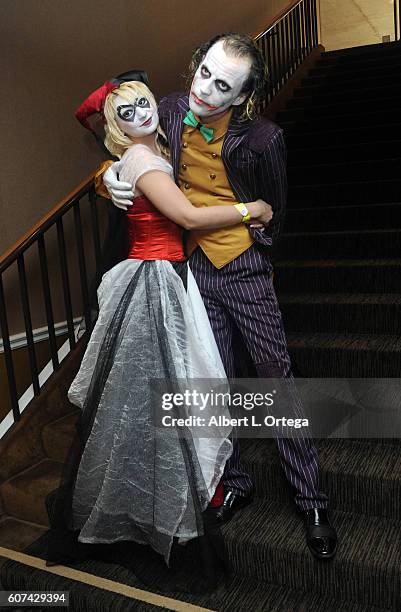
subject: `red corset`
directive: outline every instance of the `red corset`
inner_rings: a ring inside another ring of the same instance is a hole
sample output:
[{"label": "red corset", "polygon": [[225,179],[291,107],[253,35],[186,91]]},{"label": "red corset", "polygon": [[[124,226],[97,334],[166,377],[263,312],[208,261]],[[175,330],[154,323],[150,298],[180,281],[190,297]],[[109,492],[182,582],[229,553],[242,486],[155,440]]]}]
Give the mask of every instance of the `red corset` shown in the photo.
[{"label": "red corset", "polygon": [[128,259],[186,261],[183,249],[182,238],[182,229],[159,212],[145,196],[134,197],[134,202],[127,212],[129,247]]}]

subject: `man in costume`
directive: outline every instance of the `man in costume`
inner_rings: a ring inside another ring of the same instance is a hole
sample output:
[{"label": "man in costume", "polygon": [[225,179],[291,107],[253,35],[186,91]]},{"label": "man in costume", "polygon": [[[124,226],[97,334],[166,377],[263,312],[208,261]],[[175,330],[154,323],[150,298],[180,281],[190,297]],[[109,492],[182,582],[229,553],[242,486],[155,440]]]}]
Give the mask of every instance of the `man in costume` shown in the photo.
[{"label": "man in costume", "polygon": [[[282,130],[266,118],[254,118],[255,105],[263,99],[266,84],[264,59],[250,38],[237,34],[224,34],[214,38],[196,50],[190,66],[192,81],[189,94],[174,93],[164,98],[159,105],[160,124],[167,135],[176,182],[194,206],[251,201],[260,198],[271,204],[274,217],[266,229],[248,228],[242,223],[230,228],[208,231],[191,231],[187,245],[190,265],[202,295],[228,378],[235,376],[232,344],[234,325],[238,329],[254,363],[258,376],[262,378],[292,378],[291,366],[280,312],[272,282],[272,267],[268,251],[277,239],[283,224],[286,202],[286,152]],[[310,438],[276,438],[281,462],[287,478],[296,491],[295,503],[304,516],[307,545],[317,558],[331,558],[335,554],[337,537],[327,515],[328,496],[318,491],[318,466],[316,449]],[[217,511],[217,519],[223,522],[229,520],[234,512],[251,501],[253,485],[240,460],[239,447],[237,442],[224,474],[224,502]],[[117,181],[118,162],[106,171],[103,180],[115,204],[123,209],[131,204],[129,186]],[[246,220],[247,210],[244,204],[243,215]]]}]

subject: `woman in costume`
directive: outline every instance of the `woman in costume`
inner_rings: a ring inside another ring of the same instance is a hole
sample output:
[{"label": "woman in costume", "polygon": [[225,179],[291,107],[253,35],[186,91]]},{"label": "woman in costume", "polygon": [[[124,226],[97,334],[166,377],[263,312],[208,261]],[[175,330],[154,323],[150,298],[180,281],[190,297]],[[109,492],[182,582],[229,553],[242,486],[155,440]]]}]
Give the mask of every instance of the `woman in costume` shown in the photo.
[{"label": "woman in costume", "polygon": [[[149,545],[169,563],[173,542],[184,542],[205,534],[202,516],[214,496],[232,447],[228,437],[230,428],[215,430],[211,438],[196,437],[189,426],[155,427],[156,412],[164,413],[151,380],[163,380],[163,389],[170,394],[193,388],[197,379],[220,379],[224,385],[225,374],[202,299],[183,252],[181,228],[209,229],[234,225],[241,221],[243,210],[231,205],[202,208],[193,207],[174,183],[172,167],[167,160],[154,97],[145,84],[138,81],[129,81],[105,90],[106,147],[122,161],[121,179],[131,183],[135,197],[133,206],[127,213],[129,248],[128,256],[104,275],[98,290],[99,314],[79,371],[69,390],[69,400],[83,409],[79,427],[81,450],[70,463],[69,474],[63,486],[69,500],[62,509],[65,525],[76,534],[79,544],[109,544],[122,541],[131,541]],[[261,200],[247,205],[250,220],[266,224],[271,218],[270,209]],[[173,407],[172,417],[183,417],[198,414],[192,406]],[[50,544],[48,562],[58,562],[56,550]]]}]

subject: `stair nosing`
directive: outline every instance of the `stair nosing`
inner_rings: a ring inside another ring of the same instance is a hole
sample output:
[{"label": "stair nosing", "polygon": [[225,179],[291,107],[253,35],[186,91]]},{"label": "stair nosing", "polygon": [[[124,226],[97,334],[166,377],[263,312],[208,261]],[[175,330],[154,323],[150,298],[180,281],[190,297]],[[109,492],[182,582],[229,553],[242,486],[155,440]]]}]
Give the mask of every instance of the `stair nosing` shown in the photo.
[{"label": "stair nosing", "polygon": [[[350,126],[347,130],[347,128],[333,128],[329,130],[322,131],[322,130],[309,131],[304,133],[300,132],[290,134],[291,138],[303,136],[304,137],[309,134],[313,134],[317,133],[322,134],[328,134],[332,132],[336,134],[341,133],[347,133],[362,130],[360,129],[366,130],[370,128],[370,130],[372,126],[366,125],[364,126],[358,126],[360,127]],[[381,128],[385,129],[389,129],[391,127],[397,126],[401,128],[401,121],[390,125],[388,124],[382,124],[374,126],[376,130],[380,130]]]},{"label": "stair nosing", "polygon": [[[242,461],[250,463],[254,463],[263,465],[265,457],[259,457],[257,454],[252,457],[248,457],[256,450],[247,448],[241,453]],[[377,474],[377,479],[382,480],[384,479],[392,483],[395,479],[401,485],[400,475],[392,473],[390,474]],[[394,455],[398,460],[400,452],[400,447],[388,444],[390,445],[385,445],[385,452],[389,455]],[[340,438],[339,446],[343,445],[343,450],[347,451],[347,445],[351,446],[355,443],[345,438]],[[274,466],[281,468],[279,457],[277,452],[273,449],[272,451],[273,457]],[[324,462],[320,464],[321,471],[327,473],[332,473],[334,470],[327,467]],[[377,446],[374,440],[367,438],[365,444],[372,448]],[[325,451],[321,449],[321,442],[320,439],[317,448],[319,456]],[[361,455],[365,454],[364,448],[358,449]],[[339,441],[335,438],[328,438],[327,441]],[[359,514],[365,515],[366,513],[352,512],[352,514],[361,515]],[[366,477],[370,479],[374,478],[374,475],[366,475]],[[346,469],[346,462],[344,462],[341,469]],[[347,472],[335,472],[347,474],[351,473],[351,469]],[[264,444],[260,440],[256,440],[256,443]],[[375,518],[386,518],[379,515]],[[398,519],[394,518],[392,520],[398,521]],[[371,513],[365,516],[372,516]]]},{"label": "stair nosing", "polygon": [[20,477],[24,475],[41,464],[45,462],[49,462],[57,464],[61,466],[65,465],[63,463],[53,459],[46,456],[44,458],[39,461],[20,471],[12,476],[6,480],[2,481],[0,484],[0,490],[3,485],[12,483],[13,480]]},{"label": "stair nosing", "polygon": [[[350,304],[371,305],[375,305],[379,304],[384,305],[401,305],[401,293],[384,294],[370,293],[326,293],[322,292],[308,293],[303,292],[293,293],[284,292],[279,294],[279,302],[288,304],[291,303],[305,303],[304,301],[308,298],[315,297],[314,301],[308,303],[313,304]],[[371,298],[377,301],[366,302],[360,300],[364,298]],[[388,302],[384,301],[388,298]],[[400,302],[397,302],[397,297]]]},{"label": "stair nosing", "polygon": [[374,258],[370,259],[364,258],[366,259],[308,259],[300,260],[296,259],[282,260],[275,262],[274,267],[286,267],[289,265],[295,265],[296,267],[313,266],[323,267],[322,266],[330,267],[345,266],[347,267],[377,265],[376,266],[401,265],[401,258],[386,258],[376,259]]},{"label": "stair nosing", "polygon": [[357,164],[363,165],[375,163],[381,163],[385,164],[393,162],[401,162],[401,156],[382,159],[382,158],[378,159],[372,158],[361,160],[353,160],[339,161],[334,163],[330,162],[319,163],[305,164],[301,164],[294,166],[289,167],[298,171],[303,171],[306,169],[312,169],[315,171],[319,171],[319,169],[342,166],[346,167],[353,166]]},{"label": "stair nosing", "polygon": [[354,208],[358,209],[377,208],[390,206],[394,207],[401,207],[401,201],[399,202],[391,202],[363,204],[338,204],[330,206],[323,206],[301,207],[287,207],[287,213],[311,211],[315,212],[320,211],[331,211],[340,209],[349,210]]},{"label": "stair nosing", "polygon": [[352,181],[341,181],[334,183],[313,183],[297,184],[291,185],[291,189],[298,188],[307,188],[305,187],[312,188],[323,187],[327,188],[327,186],[334,185],[340,186],[341,185],[368,185],[380,183],[380,184],[397,183],[401,183],[401,177],[399,178],[382,179],[381,181],[375,180],[364,181],[360,180]]},{"label": "stair nosing", "polygon": [[12,515],[6,514],[5,514],[0,517],[0,525],[2,524],[1,523],[11,519],[11,520],[28,525],[29,526],[43,528],[48,531],[49,527],[45,525],[38,523],[19,518]]},{"label": "stair nosing", "polygon": [[[363,528],[370,519],[372,523],[381,522],[383,530],[388,532],[390,537],[394,535],[394,528],[401,530],[401,523],[399,520],[386,517],[379,517],[340,510],[331,510],[334,525],[337,523],[339,518],[356,517],[362,517],[365,519]],[[289,513],[286,518],[295,517],[291,505],[283,502],[264,498],[255,498],[253,504],[257,505],[259,509],[265,507],[271,512],[276,508],[287,509]],[[237,546],[241,545],[241,541],[256,541],[255,529],[251,530],[251,534],[247,531],[246,527],[238,534],[235,530],[231,530],[229,526],[224,532],[225,537],[230,541],[237,541]],[[287,551],[289,555],[294,552],[287,549],[286,540],[280,544],[280,550]],[[309,558],[310,554],[306,548],[298,551],[300,556]],[[359,565],[366,565],[366,560],[358,559],[353,562]],[[264,540],[265,546],[269,549],[272,547],[269,541]],[[242,511],[243,515],[252,508],[250,506]],[[398,564],[389,567],[396,569],[399,568]],[[383,568],[389,569],[388,564],[383,564]],[[269,513],[264,511],[264,516],[269,515]],[[228,525],[234,524],[235,518]],[[338,562],[339,557],[337,553],[336,561]],[[389,538],[392,542],[394,538]]]},{"label": "stair nosing", "polygon": [[[392,334],[352,333],[325,332],[291,332],[287,334],[288,348],[295,348],[295,342],[299,345],[306,344],[304,348],[311,349],[316,348],[339,350],[335,343],[347,341],[349,343],[359,342],[361,346],[357,349],[353,346],[346,345],[341,346],[341,351],[353,351],[357,350],[368,351],[376,351],[381,353],[388,352],[401,352],[401,336]],[[368,346],[370,344],[379,342],[385,345],[380,347]],[[332,346],[327,346],[328,341],[334,344]],[[393,346],[384,346],[389,343]]]},{"label": "stair nosing", "polygon": [[334,236],[354,234],[355,235],[380,234],[397,234],[401,233],[401,228],[383,229],[377,228],[379,229],[373,229],[357,230],[353,229],[349,230],[340,230],[320,232],[283,232],[281,235],[282,238],[287,237],[307,237],[313,235],[314,239],[317,236]]}]

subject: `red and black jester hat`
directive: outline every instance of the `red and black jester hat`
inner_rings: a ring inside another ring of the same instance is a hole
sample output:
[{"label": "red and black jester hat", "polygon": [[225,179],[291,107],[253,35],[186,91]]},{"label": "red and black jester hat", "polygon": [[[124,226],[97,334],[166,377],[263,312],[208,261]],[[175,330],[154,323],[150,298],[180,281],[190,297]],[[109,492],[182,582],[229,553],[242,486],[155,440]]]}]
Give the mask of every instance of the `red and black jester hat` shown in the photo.
[{"label": "red and black jester hat", "polygon": [[75,112],[75,116],[82,125],[89,130],[94,133],[94,130],[87,119],[95,113],[102,113],[106,97],[110,92],[119,87],[122,83],[130,81],[139,81],[149,86],[148,74],[142,70],[132,70],[121,74],[107,81],[100,87],[90,94],[82,103]]}]

